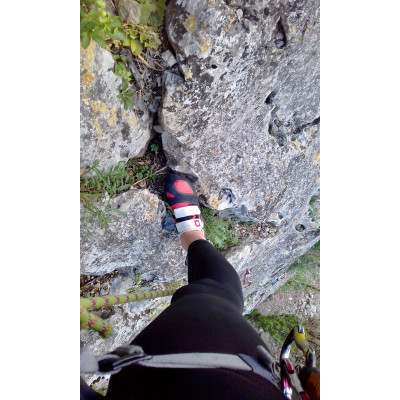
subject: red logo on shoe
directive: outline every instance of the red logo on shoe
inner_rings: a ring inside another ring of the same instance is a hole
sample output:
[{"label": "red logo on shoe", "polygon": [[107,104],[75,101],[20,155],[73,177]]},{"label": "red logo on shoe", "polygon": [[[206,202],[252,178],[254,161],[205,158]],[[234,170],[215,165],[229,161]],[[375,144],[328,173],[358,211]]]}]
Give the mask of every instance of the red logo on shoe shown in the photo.
[{"label": "red logo on shoe", "polygon": [[195,220],[195,225],[196,227],[200,227],[200,221],[199,220]]}]

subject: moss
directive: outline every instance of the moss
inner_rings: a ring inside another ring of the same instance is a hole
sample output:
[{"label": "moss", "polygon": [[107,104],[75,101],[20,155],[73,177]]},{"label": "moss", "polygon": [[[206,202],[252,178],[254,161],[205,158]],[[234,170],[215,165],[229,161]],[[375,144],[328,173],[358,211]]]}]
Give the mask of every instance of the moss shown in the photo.
[{"label": "moss", "polygon": [[262,328],[264,331],[269,333],[275,340],[282,345],[286,337],[289,333],[293,327],[300,323],[299,319],[294,315],[283,314],[279,315],[273,315],[265,316],[260,313],[258,309],[254,309],[251,313],[245,316],[252,324],[259,328]]}]

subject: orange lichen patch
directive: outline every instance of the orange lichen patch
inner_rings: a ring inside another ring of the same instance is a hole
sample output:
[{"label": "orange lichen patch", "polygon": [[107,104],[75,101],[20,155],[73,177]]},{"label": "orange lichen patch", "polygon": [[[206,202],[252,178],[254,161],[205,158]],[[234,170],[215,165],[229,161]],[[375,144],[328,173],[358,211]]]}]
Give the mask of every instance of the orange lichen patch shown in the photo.
[{"label": "orange lichen patch", "polygon": [[314,164],[317,164],[320,160],[320,153],[317,153],[314,158]]},{"label": "orange lichen patch", "polygon": [[197,25],[197,20],[195,16],[193,15],[192,15],[188,17],[183,24],[185,27],[187,31],[187,32],[192,33],[196,29]]},{"label": "orange lichen patch", "polygon": [[189,93],[189,91],[184,92],[185,95],[188,95]]},{"label": "orange lichen patch", "polygon": [[267,200],[270,200],[272,196],[273,195],[269,195],[267,198]]},{"label": "orange lichen patch", "polygon": [[214,154],[216,154],[216,148],[214,148],[210,151]]},{"label": "orange lichen patch", "polygon": [[96,100],[91,105],[92,110],[94,114],[99,113],[99,114],[103,114],[106,110],[107,109],[106,104]]},{"label": "orange lichen patch", "polygon": [[213,195],[209,201],[210,206],[215,209],[219,209],[218,208],[222,203],[222,201],[219,201],[216,195],[214,195],[214,197]]},{"label": "orange lichen patch", "polygon": [[183,91],[182,87],[178,87],[177,90],[178,91],[183,92]]},{"label": "orange lichen patch", "polygon": [[91,84],[94,80],[95,79],[92,73],[91,72],[87,72],[82,76],[82,80],[86,88],[90,87]]}]

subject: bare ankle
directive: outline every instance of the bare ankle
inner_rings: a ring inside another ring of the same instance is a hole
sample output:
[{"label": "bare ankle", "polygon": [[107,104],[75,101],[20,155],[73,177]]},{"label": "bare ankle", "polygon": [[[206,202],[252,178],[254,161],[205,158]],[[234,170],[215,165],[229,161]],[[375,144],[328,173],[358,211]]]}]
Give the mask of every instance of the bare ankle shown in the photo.
[{"label": "bare ankle", "polygon": [[204,232],[200,231],[192,230],[194,231],[189,231],[182,234],[181,234],[180,238],[181,242],[183,248],[187,251],[191,243],[197,240],[205,240]]}]

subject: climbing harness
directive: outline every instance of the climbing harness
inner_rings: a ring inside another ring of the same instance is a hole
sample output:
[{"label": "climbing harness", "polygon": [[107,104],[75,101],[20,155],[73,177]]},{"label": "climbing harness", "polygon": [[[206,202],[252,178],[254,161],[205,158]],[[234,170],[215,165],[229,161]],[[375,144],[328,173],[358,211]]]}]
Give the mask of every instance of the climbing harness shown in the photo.
[{"label": "climbing harness", "polygon": [[137,365],[145,367],[156,368],[202,369],[219,368],[252,372],[264,378],[278,387],[280,377],[271,354],[262,346],[257,346],[257,359],[244,354],[235,355],[231,354],[209,353],[187,353],[160,355],[147,355],[140,346],[132,345],[118,347],[114,352],[95,357],[88,349],[81,350],[81,373],[104,374],[112,374],[117,373],[123,368],[132,365]]},{"label": "climbing harness", "polygon": [[86,310],[90,309],[119,304],[123,304],[141,300],[154,299],[160,297],[171,296],[175,293],[177,289],[173,289],[171,290],[161,290],[137,293],[122,295],[87,298],[80,298],[80,329],[92,329],[98,332],[104,338],[108,338],[112,333],[112,326],[101,318],[90,313]]}]

